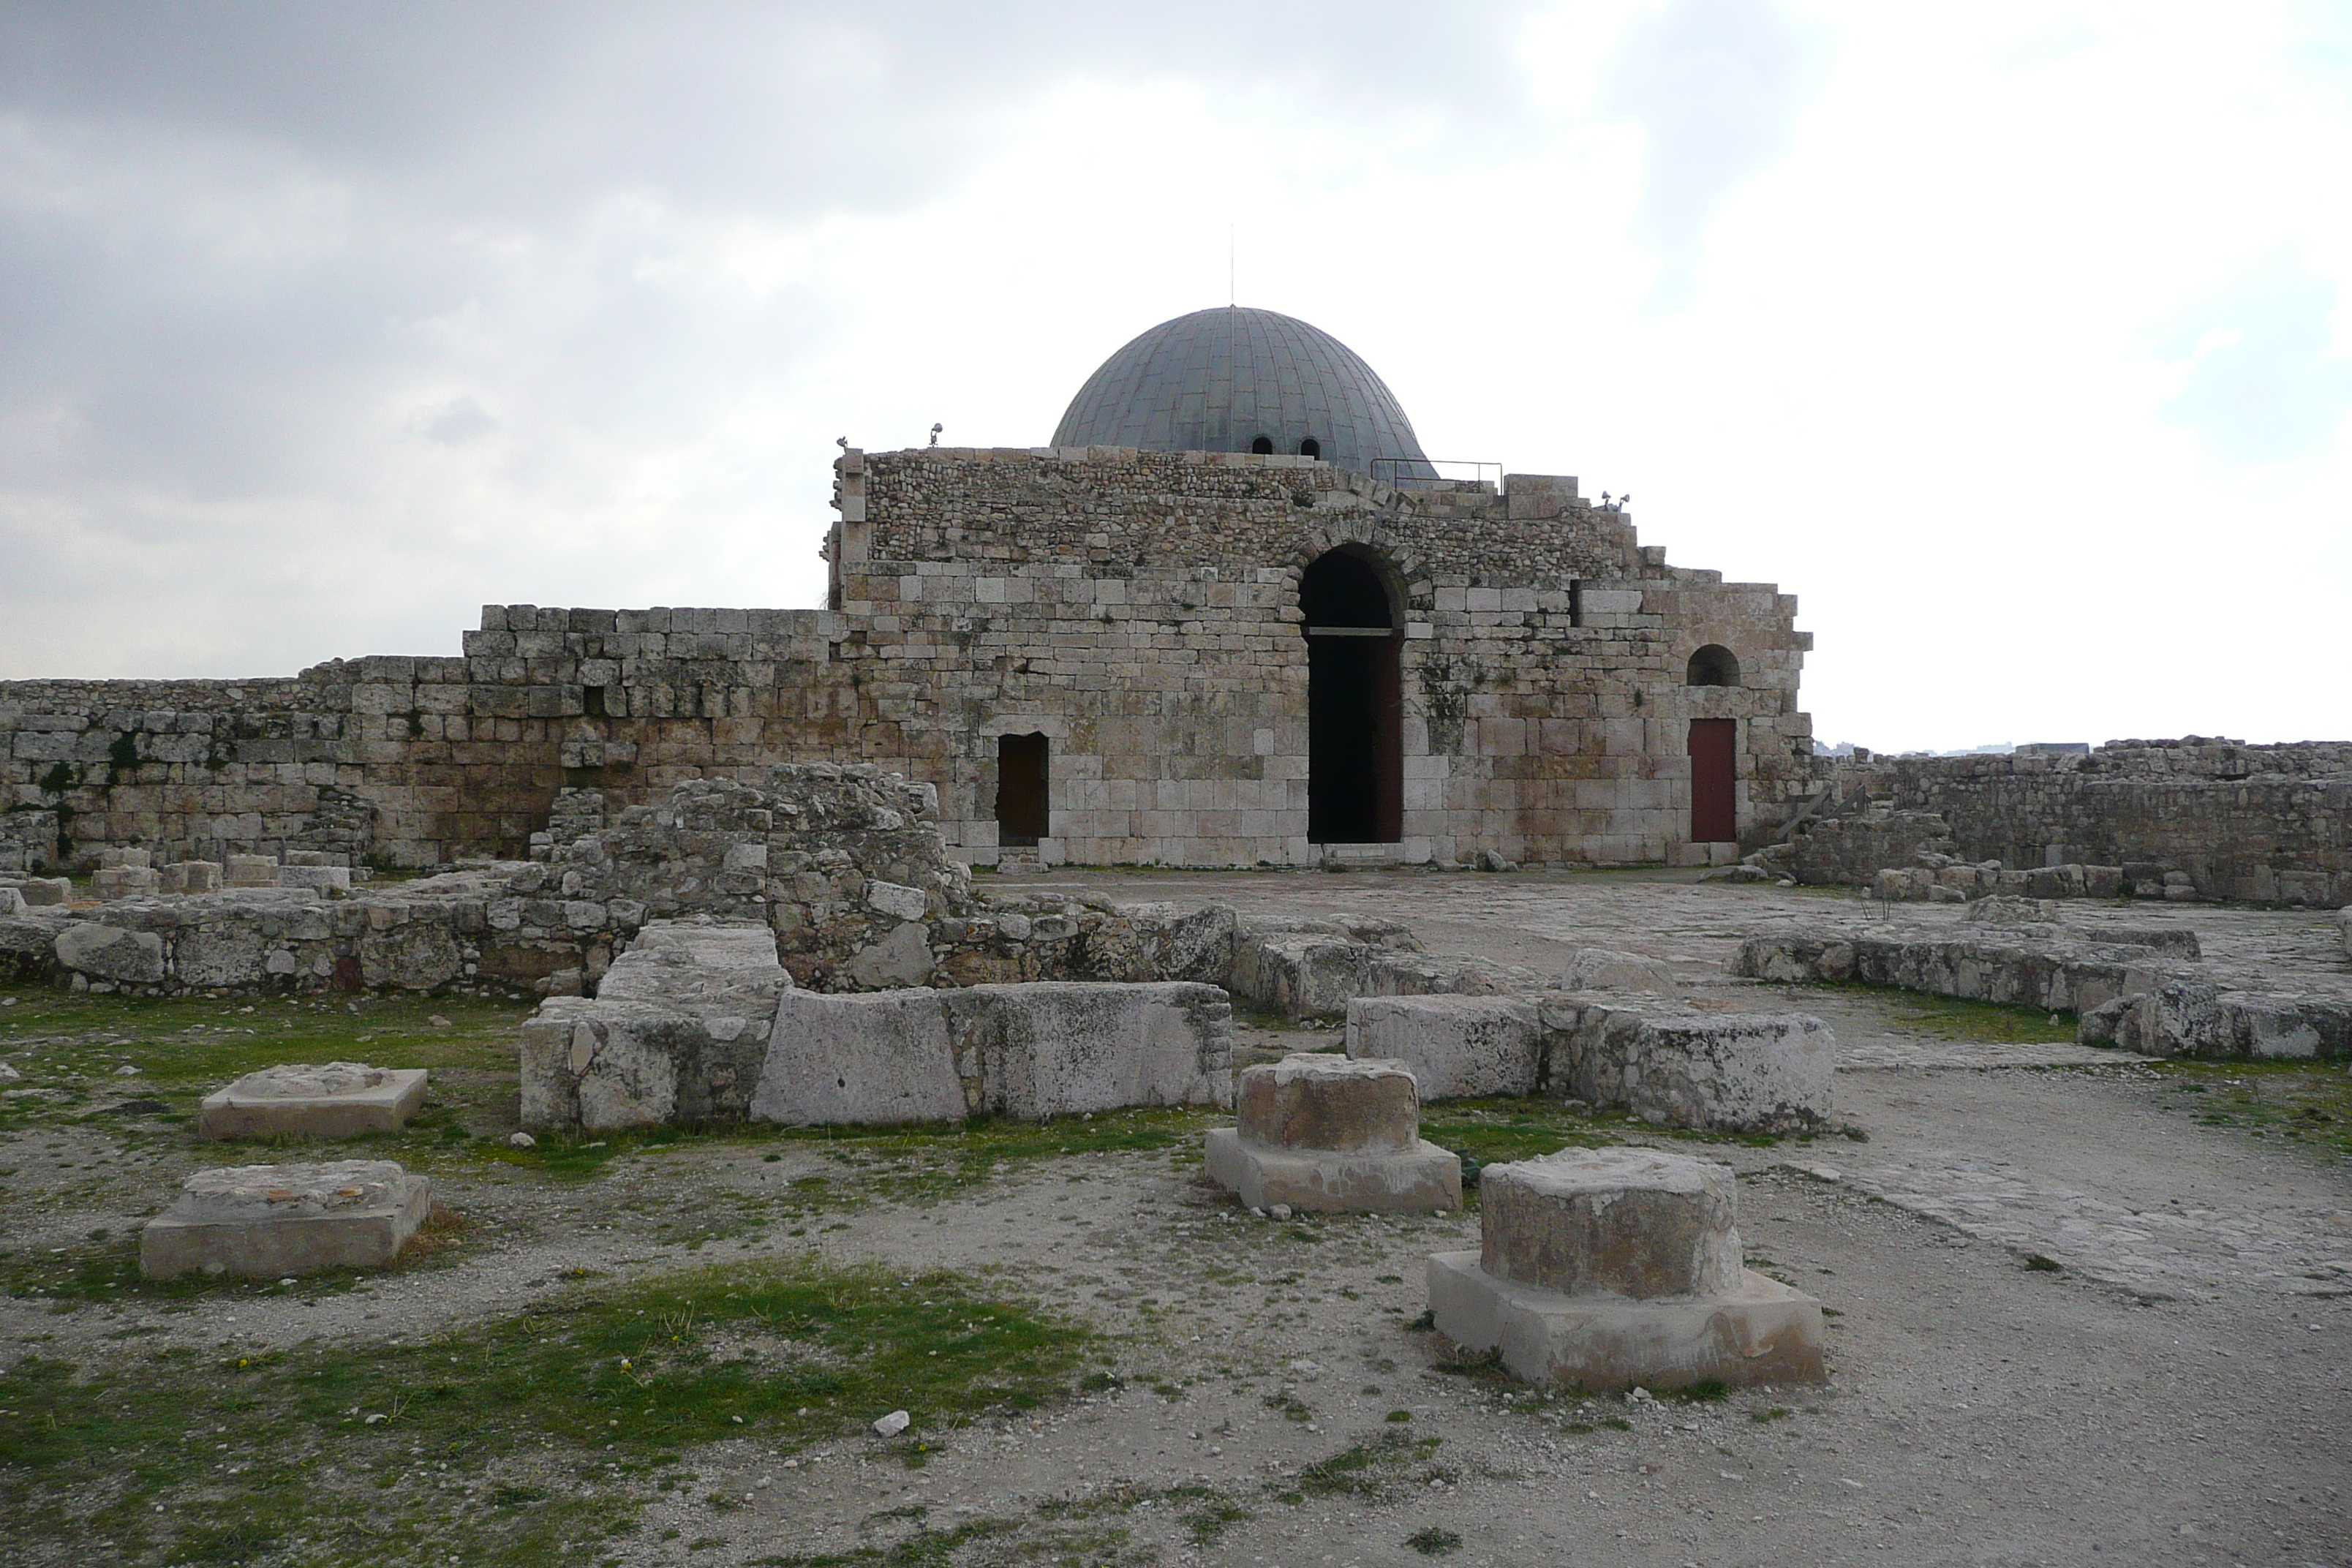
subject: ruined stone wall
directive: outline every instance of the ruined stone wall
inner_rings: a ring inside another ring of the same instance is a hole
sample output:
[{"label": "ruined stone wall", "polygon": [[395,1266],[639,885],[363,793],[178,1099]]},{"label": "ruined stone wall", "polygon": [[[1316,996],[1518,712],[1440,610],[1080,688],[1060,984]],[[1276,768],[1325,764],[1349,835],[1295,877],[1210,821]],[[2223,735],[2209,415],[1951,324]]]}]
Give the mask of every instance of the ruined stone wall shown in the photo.
[{"label": "ruined stone wall", "polygon": [[23,681],[0,683],[0,804],[10,816],[46,810],[57,818],[46,853],[58,864],[87,870],[103,846],[145,845],[164,851],[158,859],[224,858],[227,853],[277,853],[288,847],[320,847],[317,812],[341,790],[381,801],[383,782],[368,764],[389,754],[382,743],[372,748],[353,704],[353,688],[337,663],[289,679],[241,681]]},{"label": "ruined stone wall", "polygon": [[2352,904],[2352,743],[2264,745],[2192,738],[2179,742],[2116,742],[2085,754],[1876,759],[1842,770],[1841,791],[1864,790],[1903,809],[1937,813],[1947,822],[1961,858],[2000,860],[2014,869],[2065,862],[2126,867],[2147,863],[2188,874],[2200,896],[2331,906]]},{"label": "ruined stone wall", "polygon": [[[831,610],[487,608],[459,657],[340,659],[279,681],[0,682],[0,793],[10,808],[58,813],[58,858],[85,869],[103,846],[146,846],[163,862],[306,847],[394,868],[522,853],[563,786],[601,792],[614,811],[658,800],[681,778],[756,778],[777,763],[875,763],[935,786],[950,853],[982,865],[995,859],[996,736],[1041,731],[1052,739],[1050,862],[1307,865],[1306,652],[1297,604],[1299,573],[1325,549],[1353,542],[1381,561],[1405,611],[1404,844],[1365,851],[1369,858],[1612,863],[1706,858],[1688,839],[1687,722],[1696,716],[1738,721],[1742,839],[1756,842],[1810,786],[1810,722],[1795,705],[1803,650],[1790,596],[1666,564],[1620,514],[1582,501],[1570,479],[1513,475],[1504,486],[1402,493],[1328,466],[1289,457],[938,449],[843,458]],[[1738,687],[1685,686],[1688,656],[1706,642],[1731,647],[1743,667]]]}]

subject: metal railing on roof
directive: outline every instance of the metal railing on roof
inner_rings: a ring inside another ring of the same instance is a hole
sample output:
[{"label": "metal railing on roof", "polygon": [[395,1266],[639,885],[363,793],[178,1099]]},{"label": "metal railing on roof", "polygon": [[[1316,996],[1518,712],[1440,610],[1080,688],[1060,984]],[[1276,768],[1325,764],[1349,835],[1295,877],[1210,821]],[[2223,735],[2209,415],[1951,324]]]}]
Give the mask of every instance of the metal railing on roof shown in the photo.
[{"label": "metal railing on roof", "polygon": [[1377,481],[1385,482],[1399,489],[1421,489],[1486,486],[1499,493],[1503,466],[1498,462],[1401,457],[1372,458],[1370,464],[1370,476]]}]

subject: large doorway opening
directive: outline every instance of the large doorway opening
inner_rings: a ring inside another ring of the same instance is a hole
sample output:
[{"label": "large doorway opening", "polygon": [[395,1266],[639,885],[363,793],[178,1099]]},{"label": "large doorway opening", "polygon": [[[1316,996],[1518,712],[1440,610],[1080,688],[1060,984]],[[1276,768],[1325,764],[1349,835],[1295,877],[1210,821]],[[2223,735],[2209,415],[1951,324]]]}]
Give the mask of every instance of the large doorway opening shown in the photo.
[{"label": "large doorway opening", "polygon": [[1309,712],[1308,837],[1316,843],[1395,843],[1402,837],[1402,640],[1395,606],[1375,559],[1360,546],[1344,545],[1319,557],[1303,574],[1299,595],[1308,654]]},{"label": "large doorway opening", "polygon": [[1048,738],[1044,733],[1005,734],[998,738],[998,779],[996,816],[1000,847],[1034,847],[1050,833]]},{"label": "large doorway opening", "polygon": [[1736,721],[1728,719],[1696,719],[1690,721],[1688,750],[1691,775],[1691,840],[1696,843],[1725,843],[1738,840],[1737,812]]}]

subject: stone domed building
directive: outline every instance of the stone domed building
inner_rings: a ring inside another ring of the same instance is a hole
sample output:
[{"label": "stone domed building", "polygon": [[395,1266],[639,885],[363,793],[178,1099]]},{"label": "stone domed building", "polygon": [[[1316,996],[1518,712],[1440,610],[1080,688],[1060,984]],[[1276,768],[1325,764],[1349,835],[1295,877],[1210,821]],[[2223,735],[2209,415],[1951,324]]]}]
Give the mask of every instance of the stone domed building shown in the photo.
[{"label": "stone domed building", "polygon": [[936,785],[940,822],[956,853],[979,865],[1027,861],[1213,867],[1510,861],[1564,864],[1722,863],[1769,835],[1813,786],[1793,597],[1668,563],[1620,510],[1586,500],[1573,478],[1515,474],[1440,477],[1396,396],[1360,356],[1314,326],[1270,311],[1224,308],[1164,321],[1119,349],[1079,388],[1049,447],[846,451],[839,458],[824,610],[487,608],[461,658],[365,658],[262,682],[16,682],[0,687],[13,805],[68,813],[72,858],[106,844],[150,846],[166,860],[305,847],[398,866],[521,850],[537,831],[575,832],[603,808],[660,797],[682,777],[755,773],[778,762],[870,761]]},{"label": "stone domed building", "polygon": [[1509,859],[1555,863],[1722,862],[1780,822],[1811,785],[1810,721],[1796,707],[1802,652],[1791,597],[1665,564],[1663,548],[1640,546],[1623,512],[1585,501],[1571,478],[1443,479],[1423,450],[1401,403],[1368,363],[1328,333],[1274,311],[1231,308],[1187,314],[1147,331],[1111,355],[1075,395],[1049,448],[850,453],[841,460],[832,608],[904,642],[885,657],[892,740],[859,751],[939,782],[945,814],[970,858],[1212,866],[1466,861],[1483,849]]}]

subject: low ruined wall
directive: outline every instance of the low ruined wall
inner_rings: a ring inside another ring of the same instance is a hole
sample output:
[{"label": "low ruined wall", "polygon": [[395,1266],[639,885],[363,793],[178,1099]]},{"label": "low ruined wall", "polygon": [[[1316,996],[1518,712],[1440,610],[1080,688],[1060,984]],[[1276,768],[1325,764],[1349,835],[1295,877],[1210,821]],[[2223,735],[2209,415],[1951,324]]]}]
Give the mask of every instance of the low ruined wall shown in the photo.
[{"label": "low ruined wall", "polygon": [[1841,766],[1837,786],[1843,795],[1864,792],[1900,811],[1937,813],[1948,826],[1958,857],[1967,860],[1998,859],[2015,870],[2065,862],[2185,873],[2199,897],[2320,906],[2352,904],[2352,742],[2259,746],[2193,738],[2180,742],[2116,742],[2085,754],[1889,758]]},{"label": "low ruined wall", "polygon": [[2015,929],[2006,936],[1778,934],[1748,939],[1734,959],[1732,973],[1741,977],[1784,983],[1853,981],[1931,994],[2079,1014],[2077,1040],[2159,1056],[2344,1059],[2352,1057],[2352,1004],[2332,995],[2232,990],[2203,976],[2193,948],[2167,931],[2069,933],[2048,927]]},{"label": "low ruined wall", "polygon": [[814,764],[767,769],[758,784],[688,779],[658,805],[626,808],[614,826],[576,800],[564,843],[550,834],[536,862],[492,862],[418,880],[366,884],[341,899],[304,889],[242,889],[26,910],[0,921],[0,974],[133,994],[499,985],[567,995],[591,991],[646,921],[703,917],[765,925],[796,985],[827,993],[1045,981],[1227,981],[1242,946],[1232,910],[1115,904],[1101,896],[975,898],[968,868],[950,858],[937,825],[932,790],[877,768]]},{"label": "low ruined wall", "polygon": [[495,868],[488,872],[454,873],[347,899],[322,899],[310,889],[236,890],[28,911],[0,921],[0,974],[111,993],[172,994],[190,992],[435,990],[473,984],[529,987],[555,973],[603,967],[644,919],[641,904],[517,897]]}]

